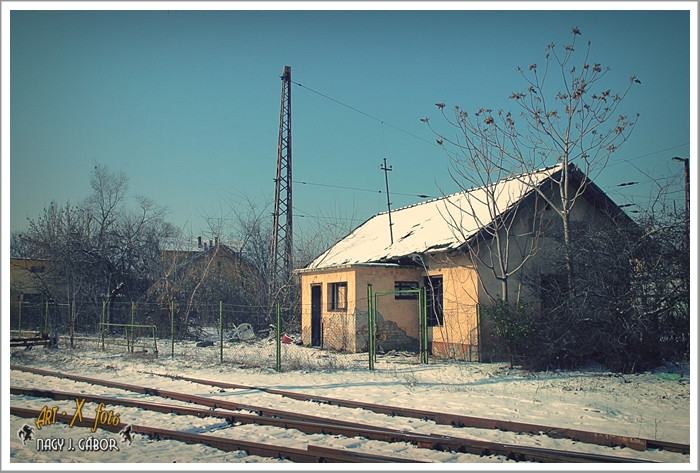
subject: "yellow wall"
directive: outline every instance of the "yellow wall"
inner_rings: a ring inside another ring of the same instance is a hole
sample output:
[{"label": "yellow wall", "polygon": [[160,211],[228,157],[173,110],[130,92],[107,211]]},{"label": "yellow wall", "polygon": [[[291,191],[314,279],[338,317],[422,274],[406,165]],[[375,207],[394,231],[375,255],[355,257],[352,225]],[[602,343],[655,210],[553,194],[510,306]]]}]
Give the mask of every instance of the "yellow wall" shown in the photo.
[{"label": "yellow wall", "polygon": [[[322,345],[327,348],[351,352],[366,351],[367,329],[367,286],[371,284],[374,293],[394,290],[394,281],[415,281],[423,288],[425,269],[359,265],[313,272],[307,271],[301,273],[302,297],[302,340],[304,344],[311,344],[311,285],[321,284]],[[444,321],[442,326],[429,328],[429,340],[434,355],[457,356],[461,358],[476,359],[478,350],[477,290],[475,273],[464,255],[455,257],[443,256],[426,262],[431,276],[443,275]],[[382,345],[382,329],[386,332],[385,337],[403,336],[419,341],[419,309],[418,300],[396,300],[393,295],[377,295],[378,345]],[[329,286],[335,282],[348,282],[348,311],[328,311]]]},{"label": "yellow wall", "polygon": [[478,297],[478,288],[476,272],[472,267],[471,262],[466,255],[459,253],[454,255],[442,254],[430,259],[428,275],[433,276],[443,276],[443,309],[444,321],[440,326],[429,327],[429,338],[432,355],[478,361],[478,315],[477,311]]},{"label": "yellow wall", "polygon": [[[394,291],[394,281],[412,281],[421,282],[422,272],[414,269],[368,266],[350,266],[314,272],[301,272],[302,312],[302,343],[311,345],[311,286],[321,285],[321,298],[322,346],[331,349],[352,352],[359,352],[366,349],[367,333],[367,288],[370,283],[374,291]],[[378,316],[385,320],[392,320],[409,336],[418,338],[418,301],[406,300],[398,300],[391,304],[384,304],[382,298],[388,298],[393,296],[379,296],[383,308]],[[329,300],[332,283],[347,282],[347,310],[329,310]]]},{"label": "yellow wall", "polygon": [[[353,270],[348,268],[331,271],[324,271],[312,273],[301,273],[302,317],[302,342],[306,345],[311,345],[311,287],[315,285],[321,285],[321,296],[322,346],[338,350],[354,352],[356,348],[354,333],[354,322],[349,315],[355,312],[355,279]],[[347,282],[347,310],[341,311],[330,311],[328,305],[330,283]]]}]

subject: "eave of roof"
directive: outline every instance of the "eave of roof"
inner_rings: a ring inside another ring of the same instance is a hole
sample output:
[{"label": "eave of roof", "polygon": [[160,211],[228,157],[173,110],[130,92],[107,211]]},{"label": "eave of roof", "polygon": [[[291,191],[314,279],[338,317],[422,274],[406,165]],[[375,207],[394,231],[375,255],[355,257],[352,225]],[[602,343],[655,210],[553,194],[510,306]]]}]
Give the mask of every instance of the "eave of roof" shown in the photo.
[{"label": "eave of roof", "polygon": [[399,269],[409,269],[413,270],[418,269],[423,269],[417,265],[404,265],[396,263],[355,263],[353,264],[348,264],[333,266],[328,266],[320,268],[303,268],[294,270],[294,273],[299,274],[340,271],[367,268]]}]

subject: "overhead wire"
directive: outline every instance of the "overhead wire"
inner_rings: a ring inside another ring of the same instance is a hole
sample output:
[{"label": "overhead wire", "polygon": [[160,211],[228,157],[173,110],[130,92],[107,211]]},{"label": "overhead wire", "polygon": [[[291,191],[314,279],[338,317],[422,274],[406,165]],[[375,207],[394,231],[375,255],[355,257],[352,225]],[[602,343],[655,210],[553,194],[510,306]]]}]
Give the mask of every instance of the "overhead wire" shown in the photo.
[{"label": "overhead wire", "polygon": [[[385,124],[407,135],[420,140],[433,146],[441,147],[436,142],[428,140],[357,108],[323,93],[295,81],[291,81],[292,84],[305,89],[317,95],[371,119],[378,122],[382,125],[382,135],[384,131]],[[689,142],[677,145],[630,158],[622,159],[607,164],[607,167],[611,167],[626,163],[636,167],[633,162],[640,159],[656,154],[669,151],[689,145]],[[355,191],[382,194],[383,190],[374,190],[348,186],[344,186],[303,181],[292,181],[298,184],[319,186],[333,188],[345,189]],[[607,189],[614,189],[613,192],[628,198],[641,197],[622,193],[619,188],[622,187],[618,184],[604,187]],[[391,194],[412,197],[429,198],[430,196],[423,194],[411,194],[394,192]],[[642,181],[637,181],[633,184],[642,184],[654,182],[654,178]],[[667,177],[662,179],[669,179],[672,177]]]},{"label": "overhead wire", "polygon": [[610,167],[615,166],[620,164],[629,163],[632,161],[653,155],[659,153],[673,150],[682,147],[689,145],[691,143],[686,143],[678,145],[672,147],[660,150],[655,151],[642,155],[637,156],[632,158],[622,159],[618,161],[611,163],[606,166]]},{"label": "overhead wire", "polygon": [[[385,191],[362,188],[347,186],[336,185],[321,183],[317,183],[305,181],[301,181],[293,180],[293,184],[294,183],[305,185],[322,186],[322,187],[337,188],[349,190],[365,192],[376,193],[382,194]],[[430,196],[425,194],[412,194],[404,193],[392,192],[392,195],[397,195],[413,197],[426,198],[430,198]]]},{"label": "overhead wire", "polygon": [[363,115],[384,125],[385,124],[395,129],[396,130],[420,140],[433,146],[439,147],[436,142],[428,140],[415,134],[374,116],[348,104],[327,95],[303,85],[292,80],[291,83],[305,89],[320,96],[358,113]]},{"label": "overhead wire", "polygon": [[[294,81],[290,81],[294,84],[324,98],[363,115],[384,125],[385,124],[401,132],[434,146],[440,148],[437,142],[428,140],[379,118],[361,110],[346,103]],[[624,159],[608,164],[608,167],[626,163],[659,153],[673,150],[690,144],[689,142],[682,144],[630,158]]]}]

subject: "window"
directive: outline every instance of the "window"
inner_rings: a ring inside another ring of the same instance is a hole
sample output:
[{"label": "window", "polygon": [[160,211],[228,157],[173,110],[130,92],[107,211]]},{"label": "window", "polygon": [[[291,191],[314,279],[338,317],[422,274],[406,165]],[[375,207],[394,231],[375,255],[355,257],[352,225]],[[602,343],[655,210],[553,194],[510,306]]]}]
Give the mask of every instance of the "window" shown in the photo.
[{"label": "window", "polygon": [[343,311],[347,309],[347,282],[339,282],[335,283],[331,283],[328,285],[329,291],[328,297],[329,305],[329,310]]},{"label": "window", "polygon": [[443,280],[442,276],[425,277],[425,283],[427,294],[427,307],[428,311],[427,318],[427,325],[430,327],[442,325],[443,315]]},{"label": "window", "polygon": [[[417,290],[419,287],[418,282],[410,281],[395,281],[394,290],[396,291]],[[398,293],[394,295],[396,300],[418,300],[418,293],[402,294]]]}]

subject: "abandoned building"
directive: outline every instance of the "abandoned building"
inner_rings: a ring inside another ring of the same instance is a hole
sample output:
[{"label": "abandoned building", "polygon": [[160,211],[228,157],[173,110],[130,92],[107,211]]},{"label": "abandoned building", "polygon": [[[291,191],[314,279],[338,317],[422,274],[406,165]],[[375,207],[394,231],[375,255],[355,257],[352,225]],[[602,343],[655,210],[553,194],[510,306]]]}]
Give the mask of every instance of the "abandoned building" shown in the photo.
[{"label": "abandoned building", "polygon": [[[377,345],[384,350],[410,350],[417,347],[420,327],[418,297],[410,292],[393,292],[427,288],[428,350],[431,355],[480,361],[480,345],[492,330],[487,322],[480,320],[478,307],[501,296],[506,291],[511,301],[518,297],[542,304],[541,285],[528,285],[527,281],[561,281],[563,265],[554,250],[562,240],[561,219],[542,196],[551,196],[550,203],[561,202],[562,164],[531,173],[508,177],[497,182],[391,211],[392,232],[390,236],[388,211],[375,215],[297,272],[300,277],[302,304],[302,339],[304,344],[348,352],[367,351],[368,286],[376,294],[383,294],[377,301]],[[629,218],[608,196],[574,165],[568,174],[570,190],[585,188],[570,214],[571,225],[576,228],[592,225],[609,225],[611,216]],[[503,269],[514,272],[507,285],[496,276]]]}]

